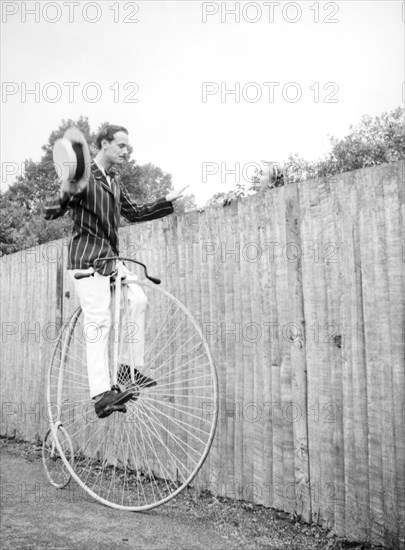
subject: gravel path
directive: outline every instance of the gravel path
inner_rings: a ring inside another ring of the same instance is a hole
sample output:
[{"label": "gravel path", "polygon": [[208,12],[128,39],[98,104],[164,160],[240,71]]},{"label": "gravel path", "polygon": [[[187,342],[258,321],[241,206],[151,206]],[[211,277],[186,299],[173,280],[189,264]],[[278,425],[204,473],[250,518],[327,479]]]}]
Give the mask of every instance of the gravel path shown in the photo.
[{"label": "gravel path", "polygon": [[228,499],[217,499],[209,495],[201,496],[191,489],[183,492],[173,501],[152,511],[141,513],[131,513],[110,509],[94,501],[72,481],[62,492],[55,489],[47,482],[40,457],[40,446],[2,438],[0,442],[1,474],[1,549],[6,550],[94,550],[136,549],[147,550],[179,550],[210,549],[214,550],[255,549],[264,550],[297,549],[308,550],[312,549],[373,548],[343,541],[315,526],[309,526],[292,519],[286,514],[247,503],[236,502]]}]

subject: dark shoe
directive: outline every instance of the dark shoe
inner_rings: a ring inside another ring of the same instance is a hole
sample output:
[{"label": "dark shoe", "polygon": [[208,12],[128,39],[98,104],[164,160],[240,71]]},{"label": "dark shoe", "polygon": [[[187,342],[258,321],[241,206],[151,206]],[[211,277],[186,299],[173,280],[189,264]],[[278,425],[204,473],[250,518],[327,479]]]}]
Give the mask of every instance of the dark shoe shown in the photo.
[{"label": "dark shoe", "polygon": [[[134,371],[134,384],[139,386],[143,388],[148,387],[152,387],[157,385],[156,381],[142,374],[135,368]],[[118,381],[128,386],[131,384],[130,365],[120,365],[118,372]]]},{"label": "dark shoe", "polygon": [[99,418],[103,418],[107,417],[116,411],[121,412],[126,412],[126,408],[125,403],[131,399],[134,395],[134,389],[129,389],[123,392],[122,393],[118,387],[113,387],[111,391],[105,392],[103,396],[95,403],[95,412]]},{"label": "dark shoe", "polygon": [[139,387],[129,382],[125,385],[127,391],[132,391],[132,396],[130,399],[130,401],[135,401],[138,399],[139,395]]}]

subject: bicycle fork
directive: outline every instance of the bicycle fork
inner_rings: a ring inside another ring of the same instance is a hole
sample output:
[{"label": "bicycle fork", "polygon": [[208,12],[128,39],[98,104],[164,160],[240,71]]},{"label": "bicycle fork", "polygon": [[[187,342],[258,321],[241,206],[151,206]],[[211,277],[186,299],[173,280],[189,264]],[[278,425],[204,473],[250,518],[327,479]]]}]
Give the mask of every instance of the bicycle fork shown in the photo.
[{"label": "bicycle fork", "polygon": [[122,284],[123,273],[122,270],[122,265],[118,261],[117,269],[117,273],[113,289],[114,319],[113,317],[114,324],[113,324],[116,336],[114,337],[113,354],[113,358],[112,381],[114,386],[117,386],[119,351],[122,343],[121,341],[122,337],[121,330],[121,310],[120,306],[121,302]]}]

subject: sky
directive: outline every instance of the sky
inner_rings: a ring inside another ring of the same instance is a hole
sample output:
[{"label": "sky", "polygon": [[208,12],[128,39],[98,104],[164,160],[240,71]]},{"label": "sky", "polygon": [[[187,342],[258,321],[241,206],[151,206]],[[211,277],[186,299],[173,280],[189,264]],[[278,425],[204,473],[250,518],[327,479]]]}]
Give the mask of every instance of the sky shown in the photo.
[{"label": "sky", "polygon": [[4,0],[1,4],[2,13],[1,64],[2,93],[1,114],[2,192],[6,189],[23,170],[25,159],[40,160],[43,146],[62,120],[87,116],[93,132],[105,121],[127,127],[134,157],[139,164],[151,162],[172,175],[174,188],[189,184],[188,192],[194,194],[197,204],[203,205],[215,193],[224,192],[249,179],[261,161],[284,163],[294,153],[315,162],[330,149],[328,135],[342,138],[363,114],[375,116],[404,104],[404,3],[399,1],[279,2],[201,2],[196,0],[127,2],[107,1],[20,2]]}]

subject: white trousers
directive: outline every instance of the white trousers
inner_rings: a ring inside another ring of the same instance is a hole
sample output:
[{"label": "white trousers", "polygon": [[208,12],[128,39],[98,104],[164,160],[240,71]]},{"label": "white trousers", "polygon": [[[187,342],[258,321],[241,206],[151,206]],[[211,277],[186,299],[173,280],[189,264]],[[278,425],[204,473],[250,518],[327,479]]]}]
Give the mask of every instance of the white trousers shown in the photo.
[{"label": "white trousers", "polygon": [[[108,349],[111,321],[110,304],[111,300],[110,277],[101,275],[97,273],[90,277],[77,280],[73,277],[75,273],[88,270],[77,270],[67,270],[71,277],[83,311],[84,319],[83,334],[85,338],[86,356],[90,395],[94,397],[111,389],[109,358]],[[123,320],[121,327],[123,334],[119,351],[119,363],[130,365],[136,368],[144,366],[144,330],[147,299],[141,287],[135,284],[129,284],[125,287],[127,291],[127,303],[123,304],[124,288],[121,297],[121,311],[125,308],[128,314]],[[138,279],[125,266],[121,266],[127,280]]]}]

